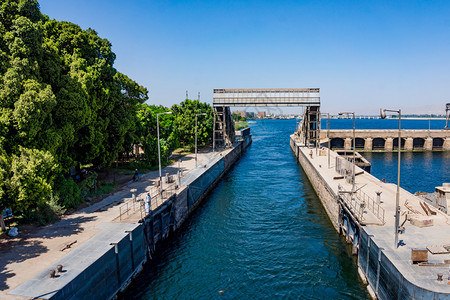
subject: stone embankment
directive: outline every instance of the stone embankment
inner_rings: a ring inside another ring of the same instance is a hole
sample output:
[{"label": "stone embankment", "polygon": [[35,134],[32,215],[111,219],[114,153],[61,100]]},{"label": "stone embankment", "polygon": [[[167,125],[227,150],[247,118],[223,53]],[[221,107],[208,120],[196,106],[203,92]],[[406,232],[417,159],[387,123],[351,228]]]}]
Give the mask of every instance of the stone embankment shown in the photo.
[{"label": "stone embankment", "polygon": [[[403,129],[401,132],[401,149],[407,151],[450,151],[450,130],[413,130]],[[398,148],[398,130],[355,130],[355,148],[359,151],[396,151]],[[320,137],[322,142],[326,142],[330,139],[332,149],[342,149],[349,150],[352,148],[353,130],[346,130],[337,129],[333,130],[321,130]]]},{"label": "stone embankment", "polygon": [[[100,203],[53,225],[47,228],[49,239],[44,236],[36,236],[41,245],[50,245],[35,256],[31,255],[29,260],[23,258],[14,263],[14,253],[9,253],[3,257],[5,268],[4,275],[10,278],[4,278],[5,287],[0,294],[0,298],[23,299],[35,298],[44,299],[106,299],[111,298],[128,285],[134,276],[139,273],[143,265],[157,248],[159,241],[167,237],[178,229],[225,173],[240,157],[251,143],[251,136],[247,128],[246,133],[231,147],[218,152],[199,153],[198,166],[195,166],[195,158],[192,154],[181,161],[163,169],[164,182],[161,188],[155,185],[159,180],[157,172],[144,175],[141,182],[130,184],[129,188],[107,198]],[[147,215],[144,210],[143,199],[149,191],[152,196],[151,212]],[[56,269],[57,265],[62,265],[62,272],[56,272],[55,277],[50,279],[50,271]],[[70,232],[59,235],[55,232],[65,230]],[[61,251],[61,246],[70,244],[69,248]],[[52,242],[52,233],[56,241]],[[183,170],[179,177],[178,170]]]},{"label": "stone embankment", "polygon": [[450,299],[450,289],[449,269],[450,263],[450,215],[427,204],[421,198],[416,196],[400,188],[400,231],[398,248],[394,244],[396,184],[386,182],[356,167],[355,185],[353,188],[352,163],[335,152],[325,148],[315,149],[308,148],[302,145],[297,135],[293,134],[290,139],[290,145],[321,201],[333,225],[339,233],[345,235],[347,243],[353,243],[353,252],[358,258],[358,272],[361,278],[367,285],[368,291],[373,298],[386,299]]}]

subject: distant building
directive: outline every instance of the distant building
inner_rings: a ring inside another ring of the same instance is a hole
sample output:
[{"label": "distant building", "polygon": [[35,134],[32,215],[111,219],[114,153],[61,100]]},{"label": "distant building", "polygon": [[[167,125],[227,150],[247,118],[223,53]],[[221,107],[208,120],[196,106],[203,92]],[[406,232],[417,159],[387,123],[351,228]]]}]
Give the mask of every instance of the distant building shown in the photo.
[{"label": "distant building", "polygon": [[265,118],[266,114],[264,111],[260,111],[259,113],[258,111],[258,118],[263,119],[261,118]]}]

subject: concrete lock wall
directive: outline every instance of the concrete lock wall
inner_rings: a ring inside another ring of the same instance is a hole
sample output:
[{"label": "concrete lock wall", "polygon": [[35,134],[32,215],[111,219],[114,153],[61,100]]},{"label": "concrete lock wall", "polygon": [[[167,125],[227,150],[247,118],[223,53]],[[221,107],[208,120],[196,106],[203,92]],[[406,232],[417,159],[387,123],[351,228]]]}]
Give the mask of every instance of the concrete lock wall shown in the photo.
[{"label": "concrete lock wall", "polygon": [[[116,223],[104,223],[98,226],[102,231],[72,251],[57,263],[62,264],[66,271],[56,279],[49,279],[49,271],[56,266],[50,267],[10,292],[10,294],[24,296],[29,298],[56,299],[108,299],[113,297],[121,290],[128,286],[133,276],[140,272],[147,258],[147,252],[156,250],[158,241],[167,237],[172,230],[176,231],[212,189],[220,179],[239,158],[251,143],[251,134],[247,133],[240,142],[235,144],[234,148],[221,156],[217,156],[205,165],[193,170],[183,177],[182,185],[173,196],[168,199],[140,224]],[[117,248],[109,243],[112,242],[116,243]],[[131,231],[132,241],[130,241],[130,235]]]},{"label": "concrete lock wall", "polygon": [[145,251],[142,227],[138,226],[132,232],[132,240],[131,242],[128,234],[118,242],[118,254],[116,254],[114,245],[90,266],[81,273],[78,277],[73,280],[56,294],[52,299],[91,299],[96,298],[105,299],[109,298],[114,291],[118,291],[124,283],[130,279],[136,268],[142,265],[145,259]]},{"label": "concrete lock wall", "polygon": [[[410,282],[397,268],[393,263],[396,257],[389,257],[386,251],[375,242],[374,235],[376,233],[369,234],[370,230],[369,226],[360,226],[358,234],[359,238],[358,255],[358,271],[362,278],[366,280],[376,297],[380,299],[448,299],[448,295],[424,289]],[[317,169],[310,163],[308,159],[299,148],[295,141],[295,135],[292,135],[290,141],[291,148],[297,157],[310,182],[314,188],[334,227],[339,233],[339,206],[336,200],[336,196],[326,182]],[[351,235],[352,231],[348,223],[348,220],[344,219],[343,224],[344,231],[347,231],[347,235]]]},{"label": "concrete lock wall", "polygon": [[437,292],[430,291],[417,286],[408,281],[393,264],[381,247],[378,246],[375,241],[367,232],[365,227],[361,227],[360,232],[360,243],[358,255],[358,264],[359,272],[363,273],[372,289],[379,299],[447,299],[448,295],[444,295]]},{"label": "concrete lock wall", "polygon": [[322,177],[318,171],[313,167],[309,161],[304,155],[302,151],[299,151],[298,147],[291,136],[290,146],[291,144],[291,150],[296,154],[299,161],[309,180],[317,194],[323,206],[327,212],[327,214],[336,230],[339,231],[339,205],[337,201],[337,197],[330,186],[326,182]]},{"label": "concrete lock wall", "polygon": [[[51,266],[16,288],[10,294],[28,298],[51,299],[107,299],[113,296],[122,286],[128,282],[135,271],[141,267],[145,260],[146,254],[143,241],[142,226],[135,224],[103,223],[98,229],[104,229],[90,240],[72,251],[57,263],[63,266],[63,272],[53,279],[49,278],[49,271],[56,266]],[[114,245],[109,244],[113,241],[117,243],[117,253]],[[131,231],[132,241],[129,240]]]},{"label": "concrete lock wall", "polygon": [[[450,130],[412,130],[402,129],[401,133],[402,145],[402,149],[406,151],[450,151]],[[359,151],[390,151],[397,150],[397,146],[394,147],[394,139],[397,144],[398,134],[398,130],[355,130],[355,138],[360,139],[364,141],[364,147],[358,147]],[[353,130],[322,130],[320,133],[320,138],[325,140],[328,136],[332,140],[342,140],[344,143],[342,147],[343,149],[350,150],[352,146]],[[419,147],[418,145],[414,146],[414,140],[420,140],[424,143]],[[384,140],[384,146],[380,148],[379,144],[380,140]],[[377,143],[372,142],[376,139]]]}]

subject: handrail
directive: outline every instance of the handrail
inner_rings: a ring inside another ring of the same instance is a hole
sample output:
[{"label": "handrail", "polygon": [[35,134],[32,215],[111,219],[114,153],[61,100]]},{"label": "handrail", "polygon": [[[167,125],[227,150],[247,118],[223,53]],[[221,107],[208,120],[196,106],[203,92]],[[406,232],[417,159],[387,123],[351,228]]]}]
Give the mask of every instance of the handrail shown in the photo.
[{"label": "handrail", "polygon": [[363,202],[367,203],[367,208],[372,211],[372,212],[379,220],[383,222],[384,225],[385,221],[384,219],[385,215],[385,211],[373,198],[369,196],[361,190],[358,190],[356,193],[357,197],[361,199]]},{"label": "handrail", "polygon": [[341,198],[347,205],[351,211],[356,217],[360,221],[364,220],[364,210],[365,206],[369,210],[385,225],[385,210],[375,201],[369,196],[360,190],[359,190],[354,194],[354,198],[351,193],[340,193]]},{"label": "handrail", "polygon": [[[150,192],[152,207],[155,203],[156,208],[162,205],[169,198],[176,193],[176,183],[172,183],[160,192],[159,187],[151,187],[149,192]],[[138,208],[141,214],[141,220],[145,213],[144,198],[140,196],[140,199],[136,198],[136,201],[133,201],[132,198],[129,199],[119,207],[119,220],[122,221],[122,216],[126,214],[128,216],[131,211],[135,212]]]}]

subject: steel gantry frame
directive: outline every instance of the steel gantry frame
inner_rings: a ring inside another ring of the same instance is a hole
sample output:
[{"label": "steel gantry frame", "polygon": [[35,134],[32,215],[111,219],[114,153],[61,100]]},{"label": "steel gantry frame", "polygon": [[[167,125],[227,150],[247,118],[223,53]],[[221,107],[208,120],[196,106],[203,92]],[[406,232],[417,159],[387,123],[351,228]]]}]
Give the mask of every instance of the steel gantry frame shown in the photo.
[{"label": "steel gantry frame", "polygon": [[449,127],[450,115],[450,103],[447,103],[446,106],[446,122],[445,129],[450,129]]},{"label": "steel gantry frame", "polygon": [[304,88],[300,89],[284,88],[279,89],[213,89],[213,96],[214,121],[213,144],[213,150],[217,147],[225,147],[234,143],[234,124],[231,114],[230,107],[287,107],[302,106],[306,108],[301,130],[301,134],[305,139],[305,144],[309,146],[318,146],[320,135],[320,88]]}]

